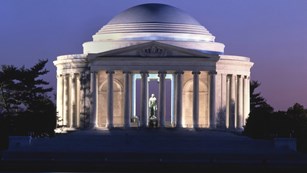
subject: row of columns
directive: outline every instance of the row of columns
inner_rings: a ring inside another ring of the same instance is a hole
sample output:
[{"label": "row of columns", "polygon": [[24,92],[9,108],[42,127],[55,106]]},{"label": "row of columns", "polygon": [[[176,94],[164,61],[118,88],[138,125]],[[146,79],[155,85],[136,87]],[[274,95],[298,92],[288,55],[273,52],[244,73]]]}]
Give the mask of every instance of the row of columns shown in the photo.
[{"label": "row of columns", "polygon": [[[130,126],[131,104],[131,72],[124,71],[124,102],[124,127],[129,128]],[[148,71],[141,71],[141,114],[139,118],[141,127],[146,127],[147,123],[147,111],[148,95],[147,91],[148,85]],[[159,81],[159,90],[158,115],[159,119],[160,127],[165,127],[165,83],[166,71],[158,71]],[[182,79],[183,71],[179,71],[175,73],[176,89],[176,115],[176,127],[181,128],[182,126]],[[199,119],[199,77],[200,71],[192,71],[193,77],[193,127],[198,129]],[[97,76],[95,71],[91,75],[91,82],[92,100],[93,98],[92,104],[91,117],[90,121],[91,127],[98,127],[97,119],[98,101],[97,95],[98,89],[98,81]],[[114,71],[107,71],[108,76],[107,79],[108,86],[107,89],[107,127],[112,129],[113,125],[113,77]],[[215,76],[216,72],[210,73],[210,88],[212,88],[210,91],[210,97],[213,102],[210,105],[210,118],[211,126],[209,127],[215,128],[215,103],[214,105],[215,97]]]},{"label": "row of columns", "polygon": [[231,129],[242,129],[245,123],[246,122],[244,122],[248,115],[250,111],[250,80],[248,76],[238,75],[228,75],[227,82],[226,82],[228,93],[228,102],[227,100],[228,105],[227,106],[228,110],[226,114],[226,119],[228,116],[228,121],[226,121],[226,127],[230,128]]},{"label": "row of columns", "polygon": [[57,112],[60,117],[61,117],[61,122],[57,125],[64,126],[71,128],[76,128],[80,126],[80,103],[78,98],[80,97],[80,74],[78,73],[72,73],[74,74],[69,74],[57,75]]},{"label": "row of columns", "polygon": [[[76,73],[77,74],[66,74],[57,76],[57,112],[62,118],[62,125],[73,128],[74,127],[80,127],[80,113],[81,107],[79,97],[83,94],[80,90],[80,74]],[[244,127],[244,121],[250,110],[249,102],[250,92],[250,87],[249,86],[250,80],[248,76],[238,75],[228,75],[226,85],[228,96],[226,116],[226,127],[232,129]],[[124,71],[124,102],[124,127],[130,128],[131,104],[131,72]],[[182,81],[183,71],[177,71],[175,74],[176,88],[175,96],[176,127],[181,128],[182,126]],[[97,127],[98,101],[98,77],[95,71],[91,75],[91,89],[92,97],[90,123],[90,127]],[[209,72],[210,82],[209,108],[210,112],[210,128],[215,128],[216,126],[216,85],[216,72]],[[142,71],[140,73],[142,78],[141,85],[141,115],[140,119],[141,123],[141,127],[145,127],[147,123],[147,104],[148,100],[147,91],[148,72]],[[199,71],[193,71],[193,124],[194,128],[198,128],[199,120]],[[159,109],[158,114],[160,121],[160,127],[165,127],[165,81],[166,71],[160,71],[159,74],[160,81],[159,86]],[[108,76],[107,99],[107,120],[108,128],[113,128],[113,77],[114,71],[107,71]]]}]

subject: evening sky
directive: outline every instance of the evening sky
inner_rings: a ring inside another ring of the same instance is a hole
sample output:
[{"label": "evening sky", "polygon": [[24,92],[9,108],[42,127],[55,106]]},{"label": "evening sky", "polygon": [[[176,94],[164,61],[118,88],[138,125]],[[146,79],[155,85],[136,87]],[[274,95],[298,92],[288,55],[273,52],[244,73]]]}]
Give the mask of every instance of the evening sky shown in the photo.
[{"label": "evening sky", "polygon": [[0,0],[0,40],[1,64],[11,64],[29,67],[34,64],[40,59],[49,59],[47,69],[51,71],[45,78],[56,88],[56,70],[52,62],[59,55],[82,53],[82,43],[92,40],[92,36],[115,15],[128,8],[136,5],[150,2],[165,3],[180,8],[194,17],[216,37],[216,41],[226,44],[225,54],[248,56],[255,64],[251,71],[252,73],[251,80],[258,80],[261,84],[259,91],[276,110],[285,110],[296,102],[300,103],[307,107],[307,6],[307,0],[166,0],[162,1],[134,0]]}]

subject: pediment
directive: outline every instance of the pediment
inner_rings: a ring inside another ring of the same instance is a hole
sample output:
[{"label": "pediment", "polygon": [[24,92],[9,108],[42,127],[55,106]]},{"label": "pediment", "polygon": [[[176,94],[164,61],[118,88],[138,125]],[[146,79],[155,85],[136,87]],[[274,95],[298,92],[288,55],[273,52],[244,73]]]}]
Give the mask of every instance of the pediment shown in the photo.
[{"label": "pediment", "polygon": [[144,58],[148,57],[152,58],[157,57],[161,58],[162,57],[201,57],[205,58],[216,57],[213,55],[211,55],[200,52],[195,50],[189,49],[184,48],[171,45],[154,41],[146,43],[144,43],[130,46],[109,51],[96,54],[91,54],[91,57],[144,57]]}]

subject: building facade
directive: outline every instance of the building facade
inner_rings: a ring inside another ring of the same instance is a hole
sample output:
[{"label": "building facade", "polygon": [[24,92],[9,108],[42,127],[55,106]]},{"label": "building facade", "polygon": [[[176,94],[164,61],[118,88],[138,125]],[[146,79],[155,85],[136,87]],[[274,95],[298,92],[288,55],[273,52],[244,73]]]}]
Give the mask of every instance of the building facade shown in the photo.
[{"label": "building facade", "polygon": [[248,57],[224,55],[224,44],[215,42],[215,37],[195,19],[178,8],[162,4],[143,4],[128,9],[115,16],[93,36],[93,41],[83,43],[83,54],[78,54],[58,56],[54,63],[57,69],[57,112],[61,120],[58,124],[69,128],[80,128],[147,127],[149,122],[149,114],[148,101],[151,94],[155,92],[158,99],[157,108],[158,127],[181,128],[207,128],[242,129],[250,110],[250,70],[253,64]]}]

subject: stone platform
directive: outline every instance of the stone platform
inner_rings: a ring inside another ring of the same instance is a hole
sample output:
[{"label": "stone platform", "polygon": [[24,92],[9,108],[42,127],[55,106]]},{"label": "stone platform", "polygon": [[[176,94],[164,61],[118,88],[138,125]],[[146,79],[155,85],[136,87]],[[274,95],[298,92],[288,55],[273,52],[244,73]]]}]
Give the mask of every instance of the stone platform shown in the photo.
[{"label": "stone platform", "polygon": [[285,172],[307,170],[307,156],[284,148],[275,148],[273,141],[267,140],[256,140],[234,133],[221,131],[203,130],[149,129],[135,129],[127,130],[119,129],[109,130],[98,130],[78,131],[72,132],[65,134],[59,134],[52,138],[43,138],[33,139],[31,145],[12,149],[4,152],[0,164],[0,169],[20,171],[85,171],[114,172],[170,172],[166,170],[172,170],[178,172],[202,172],[205,170],[210,171],[227,172],[231,171],[238,172],[251,172],[268,171]]}]

